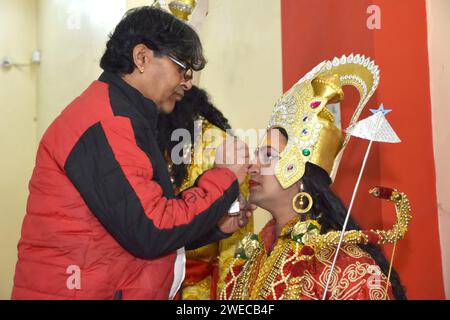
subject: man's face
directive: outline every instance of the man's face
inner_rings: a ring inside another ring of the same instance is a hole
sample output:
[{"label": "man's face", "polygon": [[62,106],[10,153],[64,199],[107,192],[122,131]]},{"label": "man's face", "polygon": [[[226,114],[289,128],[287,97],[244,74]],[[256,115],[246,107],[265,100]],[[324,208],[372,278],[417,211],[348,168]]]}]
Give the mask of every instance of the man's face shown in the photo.
[{"label": "man's face", "polygon": [[192,84],[192,80],[186,80],[184,76],[184,69],[166,56],[155,56],[151,50],[149,50],[149,58],[147,59],[145,71],[142,75],[144,84],[143,95],[153,101],[161,112],[166,113],[172,112],[175,106],[176,102],[181,100],[184,96],[185,91],[191,90]]}]

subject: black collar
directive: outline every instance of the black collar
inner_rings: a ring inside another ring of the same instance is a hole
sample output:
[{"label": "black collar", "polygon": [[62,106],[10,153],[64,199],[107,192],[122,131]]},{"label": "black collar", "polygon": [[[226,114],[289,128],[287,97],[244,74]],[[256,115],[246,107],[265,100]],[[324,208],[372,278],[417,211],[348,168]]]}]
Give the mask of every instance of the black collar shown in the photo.
[{"label": "black collar", "polygon": [[132,116],[140,118],[144,118],[153,130],[156,130],[159,112],[157,108],[155,103],[151,100],[146,98],[135,88],[126,82],[119,76],[111,72],[104,71],[99,78],[98,80],[109,84],[111,88],[119,94],[128,101],[130,106],[129,105],[127,109],[131,108],[133,110],[126,110],[125,115],[132,114],[129,116]]}]

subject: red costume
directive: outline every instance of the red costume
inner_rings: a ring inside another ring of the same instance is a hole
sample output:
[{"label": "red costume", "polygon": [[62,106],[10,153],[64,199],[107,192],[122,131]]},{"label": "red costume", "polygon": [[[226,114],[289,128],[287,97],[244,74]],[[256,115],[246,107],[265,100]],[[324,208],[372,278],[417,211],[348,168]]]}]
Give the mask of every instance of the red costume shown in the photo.
[{"label": "red costume", "polygon": [[[303,244],[294,235],[296,229],[301,228],[309,229],[303,236],[303,240],[310,239],[319,236],[320,225],[315,221],[300,222],[296,218],[285,226],[279,238],[275,241],[275,220],[270,221],[258,235],[249,236],[241,242],[236,258],[225,281],[226,285],[221,294],[221,299],[237,299],[298,300],[318,300],[322,298],[327,278],[336,250],[334,246],[327,247],[317,252],[311,247]],[[394,298],[386,277],[370,255],[362,250],[358,245],[344,244],[340,250],[327,295],[327,299],[352,300],[369,300],[390,299]]]}]

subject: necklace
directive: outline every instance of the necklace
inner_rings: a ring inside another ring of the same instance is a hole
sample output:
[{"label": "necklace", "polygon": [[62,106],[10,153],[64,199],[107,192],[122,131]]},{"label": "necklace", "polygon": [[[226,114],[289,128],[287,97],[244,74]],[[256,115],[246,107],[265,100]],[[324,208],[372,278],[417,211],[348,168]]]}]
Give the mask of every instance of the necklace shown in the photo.
[{"label": "necklace", "polygon": [[[291,263],[295,262],[303,257],[300,253],[303,246],[303,239],[310,238],[319,234],[320,226],[315,220],[300,221],[296,218],[283,227],[281,234],[277,241],[273,250],[268,254],[265,249],[260,235],[250,235],[242,240],[237,250],[237,255],[230,268],[231,278],[227,283],[223,291],[224,293],[227,287],[232,286],[231,294],[229,298],[238,300],[245,299],[257,300],[270,298],[273,299],[284,299],[284,293],[289,287],[290,274],[283,269]],[[242,265],[241,270],[236,275],[234,269]]]}]

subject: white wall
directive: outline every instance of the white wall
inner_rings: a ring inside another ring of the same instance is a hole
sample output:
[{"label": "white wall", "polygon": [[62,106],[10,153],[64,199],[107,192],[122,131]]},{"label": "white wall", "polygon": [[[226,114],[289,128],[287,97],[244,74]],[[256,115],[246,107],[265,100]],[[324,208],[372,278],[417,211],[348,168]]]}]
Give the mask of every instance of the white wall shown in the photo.
[{"label": "white wall", "polygon": [[6,70],[0,69],[0,261],[0,299],[9,299],[11,291],[14,271],[17,258],[17,247],[28,194],[28,184],[33,168],[37,143],[47,127],[66,105],[82,92],[93,80],[97,79],[101,71],[98,65],[99,60],[104,49],[108,33],[111,32],[126,10],[126,0],[0,0],[0,57],[9,56],[18,63],[29,63],[34,50],[39,49],[42,53],[42,61],[40,66],[28,66]]},{"label": "white wall", "polygon": [[[17,245],[20,235],[21,223],[25,212],[26,200],[28,193],[28,181],[32,171],[35,155],[36,128],[35,124],[36,108],[36,66],[22,66],[7,70],[0,68],[0,299],[9,299],[10,295],[15,265],[17,258]],[[36,37],[36,0],[0,0],[0,59],[6,56],[10,57],[13,62],[26,64],[30,63],[32,52],[37,49]]]},{"label": "white wall", "polygon": [[39,70],[38,81],[38,138],[40,138],[47,127],[62,110],[68,104],[81,93],[93,80],[97,79],[101,72],[99,61],[104,50],[108,34],[112,31],[125,12],[126,8],[126,0],[38,0],[38,43],[42,53],[42,62]]},{"label": "white wall", "polygon": [[430,76],[431,99],[432,105],[433,138],[436,168],[436,175],[438,206],[439,226],[445,290],[447,299],[450,299],[450,185],[450,150],[449,146],[450,138],[450,45],[449,39],[450,31],[450,1],[446,0],[427,0],[427,8],[429,48]]}]

